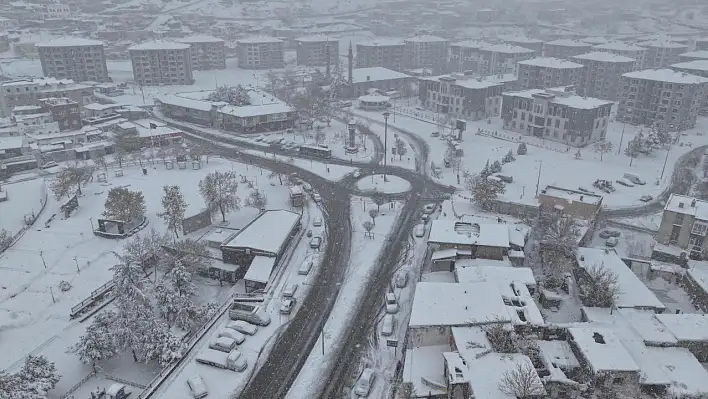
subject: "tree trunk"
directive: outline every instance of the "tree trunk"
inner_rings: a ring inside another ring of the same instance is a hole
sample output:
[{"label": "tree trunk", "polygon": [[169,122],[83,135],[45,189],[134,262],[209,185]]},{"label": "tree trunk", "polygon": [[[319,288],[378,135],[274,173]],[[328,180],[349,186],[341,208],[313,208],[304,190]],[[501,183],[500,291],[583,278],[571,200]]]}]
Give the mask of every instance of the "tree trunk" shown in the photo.
[{"label": "tree trunk", "polygon": [[135,362],[137,363],[138,361],[138,359],[134,349],[132,350],[131,350],[134,361]]},{"label": "tree trunk", "polygon": [[225,216],[225,212],[223,208],[223,205],[220,205],[219,208],[220,212],[222,216],[222,222],[226,223]]}]

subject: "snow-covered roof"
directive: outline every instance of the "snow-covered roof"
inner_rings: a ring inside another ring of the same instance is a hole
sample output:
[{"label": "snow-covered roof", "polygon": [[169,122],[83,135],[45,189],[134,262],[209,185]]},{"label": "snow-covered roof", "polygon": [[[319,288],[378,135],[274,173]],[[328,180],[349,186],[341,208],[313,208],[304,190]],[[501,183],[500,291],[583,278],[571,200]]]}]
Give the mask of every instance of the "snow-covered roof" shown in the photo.
[{"label": "snow-covered roof", "polygon": [[117,108],[121,108],[121,105],[117,104],[107,104],[95,103],[91,103],[89,104],[83,105],[83,108],[93,111],[100,111],[113,109]]},{"label": "snow-covered roof", "polygon": [[[181,130],[170,127],[163,122],[152,119],[141,119],[122,123],[118,126],[125,129],[135,128],[139,136],[144,138],[164,136],[170,136],[184,134]],[[151,125],[157,126],[151,130]]]},{"label": "snow-covered roof", "polygon": [[588,60],[604,62],[616,63],[627,62],[637,62],[634,58],[627,57],[619,55],[606,52],[597,51],[570,57],[575,59]]},{"label": "snow-covered roof", "polygon": [[[409,323],[409,327],[444,326],[466,326],[481,325],[496,322],[511,322],[510,316],[496,285],[492,283],[449,283],[421,282],[416,285],[415,294]],[[441,295],[444,291],[445,295]]]},{"label": "snow-covered roof", "polygon": [[140,51],[163,50],[182,50],[190,48],[190,44],[172,41],[162,40],[152,40],[135,45],[128,48],[129,51]]},{"label": "snow-covered roof", "polygon": [[232,248],[246,248],[272,254],[278,254],[283,245],[287,242],[289,236],[300,220],[300,214],[285,210],[268,210],[263,212],[231,239],[223,243],[221,247]]},{"label": "snow-covered roof", "polygon": [[6,150],[22,148],[23,147],[24,139],[23,137],[0,137],[0,150]]},{"label": "snow-covered roof", "polygon": [[580,363],[573,352],[569,343],[564,340],[555,340],[549,341],[541,340],[537,340],[536,343],[541,357],[547,365],[550,364],[555,367],[565,370],[572,370],[580,367]]},{"label": "snow-covered roof", "polygon": [[671,65],[672,69],[673,68],[685,69],[695,71],[708,72],[708,58],[706,59],[696,60],[692,61],[679,63]]},{"label": "snow-covered roof", "polygon": [[687,45],[667,40],[657,39],[655,40],[651,40],[638,43],[641,47],[663,48],[674,49],[687,49]]},{"label": "snow-covered roof", "polygon": [[694,51],[685,53],[678,55],[681,57],[688,57],[693,58],[708,59],[708,50],[700,50],[698,51]]},{"label": "snow-covered roof", "polygon": [[679,341],[698,342],[703,342],[708,341],[708,315],[700,314],[692,314],[685,313],[681,314],[657,314],[656,317]]},{"label": "snow-covered roof", "polygon": [[257,36],[253,37],[238,39],[237,42],[239,44],[258,44],[279,43],[283,43],[283,40],[273,37]]},{"label": "snow-covered roof", "polygon": [[524,65],[537,66],[539,67],[561,69],[568,69],[583,68],[584,65],[561,59],[550,57],[540,57],[522,61],[517,64]]},{"label": "snow-covered roof", "polygon": [[62,37],[36,43],[34,47],[69,47],[92,46],[102,46],[105,44],[101,41],[95,40],[82,38],[72,37]]},{"label": "snow-covered roof", "polygon": [[294,112],[294,108],[282,102],[274,102],[276,103],[236,106],[227,105],[219,109],[219,113],[235,116],[241,118],[245,118],[258,116]]},{"label": "snow-covered roof", "polygon": [[456,258],[459,256],[463,255],[467,256],[471,256],[471,250],[467,249],[468,250],[463,250],[455,248],[449,248],[445,249],[439,250],[433,252],[431,256],[431,260],[434,261],[446,259],[447,260]]},{"label": "snow-covered roof", "polygon": [[708,78],[698,76],[676,71],[667,68],[665,69],[649,69],[626,73],[621,76],[633,79],[639,79],[664,82],[668,83],[685,84],[697,84],[708,83]]},{"label": "snow-covered roof", "polygon": [[393,38],[378,38],[378,37],[370,40],[357,43],[356,46],[371,47],[397,46],[403,46],[405,42],[401,39]]},{"label": "snow-covered roof", "polygon": [[534,367],[530,359],[525,355],[516,353],[506,354],[493,352],[475,359],[465,359],[468,365],[468,377],[471,390],[474,392],[474,397],[481,399],[515,399],[516,395],[510,395],[505,393],[500,390],[500,384],[506,373],[512,373],[520,365],[534,371],[533,375],[526,376],[530,379],[524,383],[530,384],[525,387],[538,387],[538,389],[543,390],[543,384]]},{"label": "snow-covered roof", "polygon": [[689,276],[698,286],[703,292],[708,292],[708,264],[704,261],[697,261],[689,260],[689,268],[687,272]]},{"label": "snow-covered roof", "polygon": [[588,43],[577,40],[571,39],[557,39],[559,40],[550,41],[543,44],[553,46],[572,47],[590,47],[590,44]]},{"label": "snow-covered roof", "polygon": [[196,44],[199,43],[223,43],[224,40],[216,37],[205,35],[196,35],[180,38],[174,40],[178,42],[191,44],[192,43]]},{"label": "snow-covered roof", "polygon": [[275,265],[276,259],[275,257],[265,256],[255,256],[244,277],[244,280],[249,281],[257,282],[265,284],[268,283],[271,274]]},{"label": "snow-covered roof", "polygon": [[574,93],[564,92],[564,88],[555,88],[551,89],[532,89],[520,91],[508,92],[504,92],[503,95],[508,96],[520,97],[529,99],[533,99],[534,95],[543,94],[554,94],[555,96],[552,101],[552,103],[566,106],[577,109],[592,109],[614,103],[611,101],[589,97],[582,97]]},{"label": "snow-covered roof", "polygon": [[509,44],[491,44],[480,47],[480,50],[499,53],[510,54],[520,54],[535,53],[535,50],[529,49],[521,46]]},{"label": "snow-covered roof", "polygon": [[667,375],[671,383],[668,392],[679,397],[687,396],[694,397],[699,397],[708,395],[708,372],[696,358],[688,349],[671,347],[666,348],[658,347],[647,347],[646,349],[651,357],[658,365],[665,375]]},{"label": "snow-covered roof", "polygon": [[321,42],[329,42],[338,44],[338,39],[328,37],[327,35],[307,35],[309,36],[304,36],[296,38],[295,41],[298,42],[312,42],[316,43]]},{"label": "snow-covered roof", "polygon": [[623,318],[629,326],[631,326],[645,344],[660,345],[676,345],[678,340],[668,328],[655,317],[657,315],[652,311],[640,310],[626,308],[619,309],[614,313]]},{"label": "snow-covered roof", "polygon": [[[454,264],[456,268],[483,267],[504,267],[504,268],[513,266],[507,257],[502,260],[493,260],[489,259],[479,258],[467,259],[469,258],[455,260]],[[447,255],[445,254],[450,253],[445,251],[455,251],[459,254],[463,250],[452,248],[448,249],[435,251],[430,259],[434,260],[436,256]],[[465,256],[471,256],[471,250],[466,250],[470,254]],[[443,254],[436,255],[440,253]]]},{"label": "snow-covered roof", "polygon": [[578,349],[587,362],[589,367],[595,372],[612,371],[640,371],[639,367],[612,329],[608,328],[592,327],[572,327],[567,329]]},{"label": "snow-covered roof", "polygon": [[411,37],[404,39],[405,42],[431,43],[436,42],[448,42],[448,40],[443,38],[431,35],[421,35],[417,36]]},{"label": "snow-covered roof", "polygon": [[444,244],[473,245],[505,248],[509,248],[509,232],[507,224],[488,224],[464,222],[455,220],[437,219],[432,222],[428,239],[428,243]]},{"label": "snow-covered roof", "polygon": [[461,265],[464,260],[455,262],[455,273],[457,277],[457,281],[461,283],[482,282],[491,282],[499,284],[508,285],[513,282],[520,282],[529,287],[536,287],[536,281],[533,275],[533,271],[529,268],[525,267],[485,266],[481,266],[465,267]]},{"label": "snow-covered roof", "polygon": [[579,202],[592,205],[599,205],[604,197],[600,195],[582,192],[570,189],[566,189],[554,186],[546,186],[541,193],[545,195],[563,199],[569,202]]},{"label": "snow-covered roof", "polygon": [[646,49],[645,47],[641,47],[633,44],[621,42],[608,42],[610,43],[601,44],[593,46],[592,48],[596,49],[614,51],[628,51],[636,52],[645,51]]},{"label": "snow-covered roof", "polygon": [[453,43],[450,44],[450,47],[458,47],[472,49],[479,49],[490,44],[481,40],[469,39],[470,40],[466,40]]},{"label": "snow-covered roof", "polygon": [[181,107],[203,111],[211,111],[213,106],[222,107],[228,104],[224,102],[212,102],[201,100],[193,99],[174,94],[167,94],[169,95],[158,96],[157,100],[165,104]]},{"label": "snow-covered roof", "polygon": [[576,260],[579,266],[587,271],[594,267],[602,267],[610,271],[616,275],[619,293],[616,303],[616,308],[634,308],[657,309],[664,310],[665,306],[654,294],[632,271],[613,250],[602,248],[593,248],[579,247],[576,252]]},{"label": "snow-covered roof", "polygon": [[697,219],[704,221],[708,221],[708,201],[678,194],[671,194],[664,208],[664,212],[668,211],[680,214],[690,215]]},{"label": "snow-covered roof", "polygon": [[354,84],[370,81],[383,81],[388,80],[410,78],[410,76],[406,74],[382,67],[369,67],[365,68],[354,68],[352,71],[352,80]]},{"label": "snow-covered roof", "polygon": [[545,42],[541,39],[537,39],[524,36],[502,36],[498,36],[500,40],[510,42],[516,43],[537,44]]},{"label": "snow-covered roof", "polygon": [[603,44],[608,42],[608,39],[604,37],[596,36],[594,37],[589,37],[580,39],[582,42],[594,45],[599,44]]},{"label": "snow-covered roof", "polygon": [[443,76],[420,77],[419,80],[432,81],[436,81],[438,82],[446,79],[449,80],[454,79],[454,85],[474,90],[477,89],[485,89],[491,87],[499,86],[503,85],[503,83],[489,79],[480,78],[476,78],[469,76],[462,76],[443,75]]}]

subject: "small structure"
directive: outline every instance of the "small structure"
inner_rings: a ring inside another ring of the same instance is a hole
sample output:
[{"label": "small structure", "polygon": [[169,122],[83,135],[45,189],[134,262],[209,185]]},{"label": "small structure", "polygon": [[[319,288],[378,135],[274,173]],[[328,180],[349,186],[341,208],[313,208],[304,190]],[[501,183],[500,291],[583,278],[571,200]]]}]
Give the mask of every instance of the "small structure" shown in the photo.
[{"label": "small structure", "polygon": [[241,230],[225,241],[221,246],[223,261],[230,264],[239,265],[250,265],[256,256],[274,257],[279,260],[288,244],[301,228],[301,214],[285,210],[267,210],[259,215]]},{"label": "small structure", "polygon": [[126,222],[117,220],[103,219],[100,218],[97,220],[98,224],[98,229],[94,230],[94,235],[100,236],[106,238],[120,238],[125,237],[126,233],[126,229],[125,228]]},{"label": "small structure", "polygon": [[546,206],[550,209],[555,209],[570,216],[587,220],[594,220],[601,209],[603,197],[600,195],[569,189],[549,185],[540,192],[538,199],[541,206]]},{"label": "small structure", "polygon": [[269,281],[272,272],[276,263],[276,258],[268,256],[255,256],[244,277],[245,288],[247,293],[250,293],[255,291],[264,289]]},{"label": "small structure", "polygon": [[108,399],[127,399],[131,392],[126,392],[126,385],[119,383],[115,383],[108,388],[105,392]]},{"label": "small structure", "polygon": [[348,134],[347,139],[345,142],[345,152],[349,154],[353,154],[358,152],[359,147],[356,141],[356,124],[353,120],[348,122],[347,126]]},{"label": "small structure", "polygon": [[368,111],[381,111],[386,109],[389,107],[389,103],[390,97],[386,96],[375,94],[368,95],[362,96],[358,98],[359,104],[359,108]]},{"label": "small structure", "polygon": [[116,168],[114,172],[115,176],[116,177],[122,177],[124,175],[123,170],[124,169],[119,168],[117,170]]},{"label": "small structure", "polygon": [[509,226],[505,224],[483,223],[468,222],[455,220],[441,220],[439,219],[432,222],[428,239],[428,244],[433,249],[451,249],[451,248],[471,251],[471,257],[490,259],[503,260],[507,254],[510,246]]}]

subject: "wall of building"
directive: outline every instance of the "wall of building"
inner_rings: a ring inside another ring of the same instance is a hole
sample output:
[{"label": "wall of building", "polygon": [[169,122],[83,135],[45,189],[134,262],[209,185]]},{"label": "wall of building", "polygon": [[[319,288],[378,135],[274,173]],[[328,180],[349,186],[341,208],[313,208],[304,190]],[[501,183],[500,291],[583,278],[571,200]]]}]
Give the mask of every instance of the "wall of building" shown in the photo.
[{"label": "wall of building", "polygon": [[449,345],[451,336],[451,329],[447,327],[425,326],[427,327],[409,327],[408,332],[408,341],[406,346],[409,348],[418,347],[444,345]]}]

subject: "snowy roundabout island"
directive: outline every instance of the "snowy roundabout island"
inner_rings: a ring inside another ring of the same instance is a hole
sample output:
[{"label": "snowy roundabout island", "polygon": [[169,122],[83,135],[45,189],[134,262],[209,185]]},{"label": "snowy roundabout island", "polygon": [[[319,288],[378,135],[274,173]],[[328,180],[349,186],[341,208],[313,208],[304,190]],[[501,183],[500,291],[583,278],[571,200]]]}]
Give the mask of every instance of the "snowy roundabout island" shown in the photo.
[{"label": "snowy roundabout island", "polygon": [[384,181],[384,174],[377,174],[364,177],[357,182],[357,189],[364,191],[377,191],[388,194],[402,193],[408,191],[411,187],[410,183],[406,180],[397,176],[387,175]]}]

